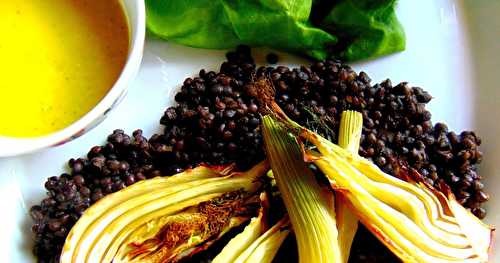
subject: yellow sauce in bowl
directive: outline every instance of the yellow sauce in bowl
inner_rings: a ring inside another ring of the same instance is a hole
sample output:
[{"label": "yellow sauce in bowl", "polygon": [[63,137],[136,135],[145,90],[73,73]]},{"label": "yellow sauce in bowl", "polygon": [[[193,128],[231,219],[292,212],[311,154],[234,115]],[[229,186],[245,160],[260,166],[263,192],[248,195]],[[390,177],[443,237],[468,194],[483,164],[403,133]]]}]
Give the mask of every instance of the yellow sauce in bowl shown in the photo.
[{"label": "yellow sauce in bowl", "polygon": [[105,95],[114,84],[125,64],[129,47],[129,31],[126,17],[118,0],[0,0],[0,136],[19,137],[32,137],[45,135],[64,128],[76,121],[92,109]]}]

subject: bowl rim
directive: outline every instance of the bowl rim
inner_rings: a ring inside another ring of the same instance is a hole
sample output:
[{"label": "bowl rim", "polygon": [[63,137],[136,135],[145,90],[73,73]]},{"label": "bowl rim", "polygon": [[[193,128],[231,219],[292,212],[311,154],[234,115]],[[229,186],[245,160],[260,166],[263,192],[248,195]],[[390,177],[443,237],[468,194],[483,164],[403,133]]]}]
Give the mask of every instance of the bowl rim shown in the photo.
[{"label": "bowl rim", "polygon": [[24,138],[18,138],[3,136],[0,135],[0,157],[7,157],[20,155],[37,151],[46,148],[63,144],[72,140],[82,135],[100,122],[98,119],[104,117],[117,103],[126,92],[128,83],[133,80],[139,69],[142,60],[145,38],[145,31],[146,17],[145,4],[143,0],[134,0],[132,6],[136,11],[136,15],[132,19],[129,13],[123,5],[123,8],[128,20],[131,36],[129,52],[126,62],[118,78],[105,96],[100,100],[98,104],[82,117],[68,126],[58,131],[43,136]]}]

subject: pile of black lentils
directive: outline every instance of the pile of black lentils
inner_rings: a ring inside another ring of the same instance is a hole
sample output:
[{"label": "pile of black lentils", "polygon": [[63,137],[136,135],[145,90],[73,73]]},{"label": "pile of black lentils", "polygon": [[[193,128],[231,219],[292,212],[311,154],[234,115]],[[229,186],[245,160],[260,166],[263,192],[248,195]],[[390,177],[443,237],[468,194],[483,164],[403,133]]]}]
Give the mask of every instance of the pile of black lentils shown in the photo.
[{"label": "pile of black lentils", "polygon": [[[432,98],[425,90],[402,83],[394,86],[389,79],[373,86],[367,74],[363,72],[357,74],[347,65],[331,60],[316,62],[310,66],[291,69],[283,66],[256,68],[249,47],[239,46],[236,51],[227,53],[227,61],[222,64],[219,73],[201,70],[198,77],[186,79],[175,98],[178,104],[167,109],[160,121],[164,128],[163,133],[154,135],[148,140],[139,129],[130,136],[118,129],[108,136],[106,145],[93,147],[88,153],[87,158],[69,159],[70,172],[49,178],[45,184],[48,195],[40,204],[31,208],[35,240],[34,253],[40,262],[57,262],[66,236],[86,208],[107,194],[117,191],[138,181],[157,176],[168,176],[201,163],[216,164],[236,163],[240,169],[247,169],[264,158],[260,128],[259,104],[252,81],[264,77],[271,80],[276,91],[276,101],[292,119],[317,131],[335,142],[341,113],[344,109],[354,109],[363,113],[364,125],[359,154],[370,159],[386,172],[393,173],[392,160],[403,160],[422,174],[429,183],[439,187],[441,180],[449,185],[460,202],[480,218],[484,218],[486,211],[480,206],[490,198],[483,190],[483,185],[476,169],[483,155],[478,148],[482,141],[473,132],[465,131],[458,134],[449,130],[445,124],[431,122],[431,113],[424,107]],[[365,229],[361,228],[357,233],[349,262],[400,262]],[[269,56],[273,61],[278,59],[274,56]]]}]

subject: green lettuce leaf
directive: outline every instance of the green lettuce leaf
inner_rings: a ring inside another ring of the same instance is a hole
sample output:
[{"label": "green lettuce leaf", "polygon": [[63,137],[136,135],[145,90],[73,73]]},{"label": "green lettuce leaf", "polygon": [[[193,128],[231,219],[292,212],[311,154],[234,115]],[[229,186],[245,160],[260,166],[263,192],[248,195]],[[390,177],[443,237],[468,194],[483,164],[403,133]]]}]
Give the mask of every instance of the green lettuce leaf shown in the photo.
[{"label": "green lettuce leaf", "polygon": [[242,43],[235,33],[229,18],[224,10],[223,2],[216,0],[146,0],[147,24],[148,30],[159,37],[192,47],[219,49],[231,48]]},{"label": "green lettuce leaf", "polygon": [[243,43],[253,46],[266,46],[298,53],[302,53],[317,58],[326,58],[328,47],[336,44],[336,38],[321,29],[313,27],[308,20],[311,10],[312,0],[250,0],[244,1],[226,0],[224,6],[226,11],[234,27],[236,35],[241,39]]},{"label": "green lettuce leaf", "polygon": [[340,39],[339,44],[336,48],[338,52],[335,56],[348,61],[364,59],[380,56],[405,50],[405,34],[402,26],[399,22],[396,16],[395,11],[396,0],[341,0],[336,3],[333,8],[323,21],[321,26],[333,34],[337,35]]},{"label": "green lettuce leaf", "polygon": [[[233,48],[240,43],[255,46],[266,46],[309,56],[318,59],[324,59],[329,56],[333,56],[349,60],[368,58],[386,54],[404,49],[404,33],[394,13],[394,1],[364,1],[360,4],[349,1],[327,1],[328,10],[318,1],[304,0],[145,0],[147,9],[147,26],[149,31],[161,38],[192,47],[219,49]],[[324,19],[313,24],[311,18],[316,13],[314,9],[323,9]]]}]

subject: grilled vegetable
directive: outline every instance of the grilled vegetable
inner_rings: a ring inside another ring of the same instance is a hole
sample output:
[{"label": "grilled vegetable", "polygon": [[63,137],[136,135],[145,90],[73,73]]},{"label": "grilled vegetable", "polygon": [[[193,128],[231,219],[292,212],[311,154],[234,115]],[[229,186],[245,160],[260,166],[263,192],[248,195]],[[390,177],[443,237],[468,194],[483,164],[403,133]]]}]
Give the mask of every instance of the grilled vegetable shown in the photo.
[{"label": "grilled vegetable", "polygon": [[220,263],[235,262],[236,258],[242,253],[256,240],[268,229],[267,221],[268,205],[267,195],[263,193],[261,196],[261,202],[262,204],[257,217],[252,218],[250,222],[241,233],[236,236],[229,241],[223,249],[212,261],[214,263]]},{"label": "grilled vegetable", "polygon": [[[347,263],[350,253],[352,243],[358,227],[358,218],[348,207],[342,195],[337,194],[335,197],[335,202],[337,226],[339,233],[338,240],[342,255],[343,262]],[[354,155],[358,153],[362,127],[363,117],[359,112],[351,111],[346,111],[342,113],[339,131],[339,146],[349,151]]]},{"label": "grilled vegetable", "polygon": [[[343,195],[349,206],[356,214],[362,223],[390,249],[405,262],[487,262],[489,258],[489,250],[492,241],[491,237],[494,229],[484,224],[461,206],[449,191],[445,195],[424,182],[423,178],[415,171],[402,168],[400,172],[405,181],[386,174],[368,160],[353,154],[332,143],[311,131],[301,128],[300,137],[315,145],[319,152],[305,151],[305,159],[314,162],[329,179],[337,194]],[[297,127],[294,123],[290,125]]]},{"label": "grilled vegetable", "polygon": [[232,238],[219,254],[211,261],[214,263],[249,263],[254,262],[267,263],[271,263],[282,243],[290,232],[289,228],[290,228],[288,216],[287,216],[278,222],[269,230],[267,224],[268,203],[267,196],[264,192],[261,196],[261,206],[258,217],[252,218],[251,222],[246,226],[243,232]]},{"label": "grilled vegetable", "polygon": [[88,209],[72,229],[66,240],[61,257],[62,262],[172,262],[193,254],[207,247],[232,228],[250,219],[259,207],[259,193],[263,183],[261,179],[268,170],[267,162],[263,162],[244,173],[232,172],[232,167],[211,168],[207,167],[200,167],[169,177],[159,177],[142,181],[113,194],[106,196]]},{"label": "grilled vegetable", "polygon": [[271,263],[273,260],[281,245],[287,236],[290,232],[290,224],[288,216],[279,221],[271,228],[267,231],[261,236],[252,243],[244,252],[240,254],[236,260],[232,261],[227,261],[225,262],[238,263],[251,263],[255,262],[266,263]]},{"label": "grilled vegetable", "polygon": [[341,256],[338,244],[333,195],[331,191],[319,185],[312,172],[303,161],[302,154],[296,139],[288,133],[285,127],[269,116],[264,116],[262,120],[263,128],[263,134],[266,152],[273,171],[273,174],[287,210],[296,236],[299,255],[299,262],[341,262]]}]

